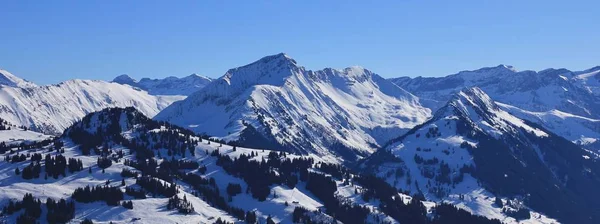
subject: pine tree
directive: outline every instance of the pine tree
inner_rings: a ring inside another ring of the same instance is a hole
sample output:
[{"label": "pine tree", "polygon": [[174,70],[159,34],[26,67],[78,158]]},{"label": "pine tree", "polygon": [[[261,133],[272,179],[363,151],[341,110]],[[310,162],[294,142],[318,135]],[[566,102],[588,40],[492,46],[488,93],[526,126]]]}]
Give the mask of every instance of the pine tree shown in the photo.
[{"label": "pine tree", "polygon": [[495,200],[495,205],[499,207],[500,208],[504,207],[503,206],[503,203],[501,199],[499,198],[501,197],[496,197]]},{"label": "pine tree", "polygon": [[270,215],[269,215],[267,219],[267,224],[275,224],[275,223]]},{"label": "pine tree", "polygon": [[15,169],[15,174],[17,175],[21,175],[19,174],[21,173],[18,167]]}]

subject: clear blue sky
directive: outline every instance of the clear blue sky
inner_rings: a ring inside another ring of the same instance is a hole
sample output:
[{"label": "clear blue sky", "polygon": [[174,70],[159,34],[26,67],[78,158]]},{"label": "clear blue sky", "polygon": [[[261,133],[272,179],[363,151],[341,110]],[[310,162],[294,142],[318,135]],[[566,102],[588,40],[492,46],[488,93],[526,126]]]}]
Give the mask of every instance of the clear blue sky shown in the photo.
[{"label": "clear blue sky", "polygon": [[385,77],[406,76],[440,76],[454,73],[458,71],[502,64],[512,65],[521,70],[538,70],[550,67],[564,67],[575,70],[585,69],[600,64],[600,1],[428,1],[406,0],[384,1],[315,1],[54,1],[0,0],[0,67],[22,77],[41,84],[49,84],[73,78],[110,80],[120,74],[128,74],[135,78],[147,77],[184,76],[194,73],[215,77],[223,75],[227,69],[249,63],[267,55],[285,52],[309,69],[320,69],[325,67],[342,68],[358,64]]}]

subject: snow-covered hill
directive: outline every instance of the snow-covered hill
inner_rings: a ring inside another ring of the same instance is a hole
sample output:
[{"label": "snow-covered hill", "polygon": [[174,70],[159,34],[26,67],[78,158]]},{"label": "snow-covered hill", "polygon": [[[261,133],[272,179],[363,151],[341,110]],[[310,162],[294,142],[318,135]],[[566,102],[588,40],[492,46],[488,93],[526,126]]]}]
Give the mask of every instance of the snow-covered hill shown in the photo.
[{"label": "snow-covered hill", "polygon": [[190,96],[185,100],[175,103],[159,113],[155,118],[189,128],[199,133],[205,133],[230,141],[235,140],[245,145],[287,150],[297,152],[309,152],[335,159],[342,158],[352,160],[371,153],[376,148],[393,137],[424,121],[430,114],[430,110],[421,106],[418,98],[368,70],[358,67],[352,67],[341,70],[329,68],[317,71],[310,71],[298,65],[295,61],[284,53],[265,57],[251,64],[229,70],[226,74]]},{"label": "snow-covered hill", "polygon": [[16,126],[23,126],[41,132],[51,134],[60,134],[63,130],[88,113],[100,110],[109,107],[123,107],[134,106],[148,116],[153,116],[173,102],[184,98],[184,96],[153,96],[144,91],[125,85],[94,80],[82,80],[76,79],[53,85],[37,86],[26,84],[18,84],[27,88],[4,85],[0,85],[0,117]]},{"label": "snow-covered hill", "polygon": [[[448,103],[437,111],[432,119],[394,140],[385,148],[372,155],[363,163],[362,168],[387,178],[388,182],[399,188],[412,192],[422,192],[427,199],[448,201],[475,213],[507,220],[501,217],[509,216],[536,219],[540,216],[528,210],[533,210],[567,223],[593,223],[600,218],[595,211],[600,205],[596,199],[599,195],[594,189],[600,186],[600,168],[596,155],[581,148],[567,140],[532,122],[518,118],[505,111],[480,89],[475,87],[463,90],[454,95]],[[495,198],[501,198],[502,203],[497,203]]]},{"label": "snow-covered hill", "polygon": [[[4,209],[0,222],[12,223],[25,216],[46,224],[51,214],[68,214],[64,218],[74,223],[89,219],[96,223],[215,223],[218,219],[231,223],[269,223],[267,219],[277,223],[445,223],[449,220],[464,220],[470,223],[499,223],[485,218],[473,216],[463,210],[417,199],[401,193],[378,181],[353,174],[341,166],[323,164],[324,160],[317,156],[309,157],[266,150],[237,147],[201,138],[189,131],[166,123],[151,120],[133,108],[109,108],[86,116],[66,130],[60,139],[49,141],[47,145],[13,150],[5,154],[5,160],[0,162],[0,177],[0,204]],[[62,200],[74,203],[72,214],[67,211],[51,211],[47,199]],[[81,193],[84,186],[100,186],[104,189],[113,189],[101,197]],[[20,201],[27,193],[41,202],[37,211],[35,203],[22,206],[10,206],[9,201]],[[116,197],[116,205],[107,205]],[[63,156],[69,164],[59,162]],[[132,202],[129,210],[124,202]]]},{"label": "snow-covered hill", "polygon": [[122,84],[126,84],[132,86],[137,87],[148,92],[153,95],[178,95],[187,96],[201,89],[211,82],[213,80],[211,78],[194,74],[181,78],[173,77],[173,76],[162,79],[157,79],[143,78],[138,81],[132,78],[127,75],[121,75],[115,78],[113,82]]}]

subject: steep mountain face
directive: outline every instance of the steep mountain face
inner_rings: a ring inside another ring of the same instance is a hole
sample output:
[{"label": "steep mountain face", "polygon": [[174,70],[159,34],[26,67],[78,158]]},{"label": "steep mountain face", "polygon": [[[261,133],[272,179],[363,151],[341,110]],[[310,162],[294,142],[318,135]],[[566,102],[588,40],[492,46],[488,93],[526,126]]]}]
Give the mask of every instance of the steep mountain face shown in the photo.
[{"label": "steep mountain face", "polygon": [[[593,189],[600,187],[600,165],[596,155],[581,148],[567,140],[532,122],[518,118],[505,111],[478,87],[460,91],[428,121],[391,142],[385,149],[374,154],[363,163],[363,168],[387,178],[388,182],[400,188],[412,192],[422,192],[430,200],[447,200],[461,207],[470,208],[476,213],[484,208],[498,211],[509,216],[518,217],[532,217],[527,209],[535,210],[566,223],[596,223],[600,217],[596,211],[600,208],[600,203],[596,199],[600,194]],[[501,198],[501,204],[494,202],[493,197]],[[390,159],[392,154],[396,159]]]},{"label": "steep mountain face", "polygon": [[600,81],[600,66],[579,72],[573,72],[566,69],[547,69],[539,72],[529,71],[520,72],[509,66],[500,65],[496,67],[479,69],[474,71],[464,71],[456,74],[438,78],[428,77],[419,77],[415,78],[403,77],[390,80],[397,85],[419,96],[422,104],[434,110],[444,105],[448,98],[464,87],[470,87],[477,86],[486,92],[506,110],[520,118],[529,120],[539,124],[559,135],[573,142],[592,150],[600,150],[600,130],[599,126],[600,112]]},{"label": "steep mountain face", "polygon": [[173,77],[169,77],[162,79],[155,79],[143,78],[138,81],[132,78],[127,75],[122,75],[115,78],[112,82],[128,85],[142,89],[153,95],[178,95],[187,96],[201,89],[211,82],[213,80],[207,77],[198,75],[197,74],[193,74],[182,78]]},{"label": "steep mountain face", "polygon": [[442,106],[455,93],[466,87],[479,87],[487,93],[496,101],[514,106],[529,111],[543,111],[558,110],[568,113],[596,119],[600,118],[600,100],[598,100],[598,74],[600,67],[593,68],[582,72],[575,72],[564,69],[547,69],[539,72],[531,71],[518,71],[509,66],[501,65],[496,67],[484,68],[472,71],[465,71],[444,77],[418,77],[414,78],[404,77],[391,79],[395,84],[420,97],[426,99],[438,101],[437,107]]},{"label": "steep mountain face", "polygon": [[153,116],[173,102],[185,98],[181,96],[153,96],[144,91],[138,90],[126,85],[101,81],[83,80],[70,80],[56,85],[38,86],[32,86],[25,88],[4,85],[0,85],[0,117],[15,125],[24,126],[31,129],[49,134],[60,134],[63,130],[88,113],[100,110],[109,107],[123,107],[134,106],[148,116]]},{"label": "steep mountain face", "polygon": [[422,122],[430,115],[430,110],[421,106],[418,98],[368,70],[358,67],[352,67],[341,70],[327,68],[319,71],[311,71],[297,65],[296,61],[283,53],[266,57],[248,65],[229,70],[224,76],[214,81],[201,90],[193,94],[183,101],[175,103],[159,113],[155,118],[189,128],[199,133],[204,133],[249,146],[273,148],[305,153],[310,152],[336,159],[340,157],[350,160],[369,154],[378,146],[392,138],[396,133],[401,133]]},{"label": "steep mountain face", "polygon": [[20,78],[16,76],[5,70],[0,69],[0,86],[18,87],[25,88],[30,88],[38,86],[33,83]]}]

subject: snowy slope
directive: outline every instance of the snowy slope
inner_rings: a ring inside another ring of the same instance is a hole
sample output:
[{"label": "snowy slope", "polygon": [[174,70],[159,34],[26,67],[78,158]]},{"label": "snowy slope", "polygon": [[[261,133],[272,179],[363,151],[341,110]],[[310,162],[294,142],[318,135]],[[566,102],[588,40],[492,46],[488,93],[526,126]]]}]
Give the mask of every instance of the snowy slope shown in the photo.
[{"label": "snowy slope", "polygon": [[[43,201],[47,198],[57,199],[70,197],[71,193],[78,187],[101,185],[110,180],[112,186],[120,186],[121,180],[120,172],[124,168],[137,170],[124,164],[125,159],[134,160],[135,158],[130,149],[106,140],[103,144],[111,145],[111,150],[116,151],[123,150],[126,156],[103,171],[96,166],[96,156],[82,156],[80,147],[68,139],[68,133],[72,131],[74,127],[81,127],[92,133],[99,131],[106,132],[111,128],[112,122],[117,122],[125,138],[133,138],[140,134],[147,119],[133,108],[114,110],[119,114],[110,114],[104,110],[93,114],[85,120],[92,122],[88,124],[78,122],[68,129],[62,139],[66,143],[63,155],[69,158],[82,159],[85,170],[69,174],[65,177],[25,180],[13,174],[16,168],[22,169],[29,164],[29,159],[25,162],[11,163],[4,162],[0,163],[0,185],[0,205],[4,206],[9,199],[18,200],[26,193],[30,193]],[[126,196],[126,200],[133,200],[134,209],[130,210],[119,207],[109,207],[104,202],[84,203],[76,203],[76,213],[74,221],[80,221],[86,218],[99,222],[165,223],[213,223],[218,218],[231,222],[242,223],[227,212],[216,208],[211,204],[193,194],[194,190],[184,182],[178,182],[181,197],[186,196],[193,204],[195,212],[187,215],[180,214],[174,211],[165,209],[167,198],[156,196],[150,196],[146,199],[136,199]],[[264,223],[268,216],[272,217],[275,222],[291,223],[292,213],[295,207],[299,206],[314,212],[324,205],[305,189],[303,183],[298,186],[292,189],[286,186],[272,186],[272,193],[278,197],[269,196],[266,201],[259,201],[246,194],[237,195],[228,203],[248,211],[255,211],[259,217],[260,223]],[[182,158],[204,164],[207,168],[204,175],[194,169],[190,172],[207,178],[215,179],[220,192],[226,192],[226,188],[229,183],[240,183],[245,190],[247,185],[242,179],[227,174],[220,166],[216,165],[216,158],[209,155],[217,149],[221,154],[236,158],[243,154],[256,154],[255,160],[265,159],[272,151],[266,150],[258,150],[239,147],[235,149],[231,146],[208,141],[205,139],[194,148],[195,155],[164,157],[158,156],[159,162],[165,159]],[[41,153],[43,158],[46,154],[57,155],[47,148],[52,146],[44,149],[35,149],[17,152],[21,154],[34,153]],[[163,126],[150,132],[169,132],[178,130]],[[0,217],[0,221],[15,222],[16,215]],[[327,220],[332,218],[324,214],[315,212],[315,217]],[[135,186],[135,179],[125,178],[126,186]],[[167,155],[167,148],[157,148],[158,154]],[[288,158],[300,158],[300,156],[288,155]],[[323,161],[318,157],[314,157],[317,163]],[[36,136],[31,136],[33,140],[40,138]],[[91,173],[86,172],[91,166]],[[198,136],[191,139],[199,140]],[[297,202],[290,206],[291,202]]]},{"label": "snowy slope", "polygon": [[257,132],[268,144],[263,145],[246,142],[246,145],[285,149],[297,152],[308,152],[354,160],[357,156],[368,155],[377,147],[393,137],[424,121],[430,115],[430,111],[419,104],[418,98],[368,70],[358,67],[352,67],[341,70],[327,68],[323,70],[315,71],[306,70],[284,53],[265,57],[251,64],[230,70],[226,74],[184,100],[176,103],[162,111],[155,118],[189,128],[199,133],[205,133],[228,140],[248,140],[243,136],[254,136]]},{"label": "snowy slope", "polygon": [[112,82],[123,84],[125,84],[139,88],[146,91],[150,94],[155,95],[178,95],[187,96],[201,89],[212,81],[212,79],[208,77],[202,76],[195,74],[194,74],[181,78],[173,77],[173,76],[162,79],[155,79],[143,78],[138,81],[132,78],[127,75],[122,75],[115,78]]},{"label": "snowy slope", "polygon": [[0,130],[0,142],[4,142],[8,145],[17,145],[23,142],[41,141],[42,140],[51,138],[52,136],[32,131],[27,130],[29,131],[22,130],[15,128],[14,128],[10,130]]},{"label": "snowy slope", "polygon": [[173,102],[185,98],[181,96],[153,96],[144,91],[120,84],[93,80],[80,80],[76,79],[53,85],[41,86],[24,88],[7,86],[0,86],[0,117],[15,125],[28,127],[38,131],[50,134],[59,134],[68,126],[88,113],[100,110],[109,107],[121,107],[134,106],[148,116],[152,116]]},{"label": "snowy slope", "polygon": [[542,125],[546,128],[554,133],[588,149],[597,151],[600,150],[600,120],[588,118],[576,115],[569,114],[558,110],[554,110],[543,112],[533,112],[524,110],[507,104],[497,103],[503,110],[507,111],[516,116]]},{"label": "snowy slope", "polygon": [[0,69],[0,86],[4,85],[5,86],[15,87],[28,88],[37,87],[35,86],[38,86],[33,83],[20,78],[16,76],[5,70]]},{"label": "snowy slope", "polygon": [[496,67],[484,68],[472,71],[464,71],[444,77],[419,77],[413,78],[405,77],[390,79],[397,85],[424,99],[437,101],[437,104],[431,104],[430,108],[436,109],[444,105],[451,95],[466,87],[477,86],[486,92],[490,97],[496,101],[514,106],[529,111],[543,111],[558,110],[572,114],[596,119],[600,118],[600,100],[598,100],[599,76],[600,66],[581,72],[575,72],[565,69],[547,69],[539,72],[531,71],[518,71],[510,66],[500,65]]},{"label": "snowy slope", "polygon": [[577,75],[572,78],[577,85],[585,90],[586,90],[596,96],[600,96],[600,66],[589,69],[588,69],[588,70],[576,73],[576,74]]},{"label": "snowy slope", "polygon": [[[0,163],[0,170],[5,171],[0,174],[0,204],[5,205],[9,199],[20,200],[25,193],[32,193],[35,197],[44,201],[48,198],[58,199],[69,198],[75,189],[79,187],[102,185],[108,180],[115,186],[120,186],[122,178],[119,174],[123,168],[133,169],[126,166],[121,162],[115,163],[104,171],[96,166],[96,156],[84,156],[80,154],[80,149],[67,142],[63,156],[70,158],[82,159],[85,170],[74,173],[70,173],[64,178],[55,179],[51,177],[47,179],[42,178],[29,180],[24,180],[19,176],[13,175],[16,167],[22,169],[28,165],[29,161],[12,164],[4,162]],[[134,199],[128,196],[127,200],[133,200],[134,209],[129,210],[119,206],[107,206],[105,202],[83,203],[77,203],[74,223],[78,223],[86,218],[98,222],[107,223],[111,221],[119,223],[212,223],[219,217],[229,221],[236,220],[225,212],[214,208],[198,198],[191,196],[189,192],[182,191],[180,197],[185,194],[199,213],[191,215],[179,214],[164,208],[168,198],[162,198]],[[5,217],[0,217],[1,220],[14,224],[16,215]],[[38,149],[29,151],[31,152],[56,155],[44,149]],[[135,185],[135,179],[127,178],[126,185]],[[92,167],[92,173],[88,173],[87,167]],[[46,223],[43,217],[39,220]],[[121,150],[118,146],[115,150]],[[123,191],[125,187],[120,187]]]},{"label": "snowy slope", "polygon": [[[389,183],[409,192],[422,192],[426,198],[435,201],[447,201],[478,214],[498,218],[507,222],[515,222],[500,207],[494,204],[495,197],[500,197],[506,203],[507,199],[514,202],[509,205],[504,204],[504,209],[531,209],[531,222],[546,222],[548,216],[563,222],[575,222],[574,213],[586,217],[577,221],[587,223],[600,217],[588,216],[599,204],[589,199],[594,192],[594,186],[600,186],[600,180],[597,175],[600,170],[594,155],[534,123],[516,117],[504,110],[479,88],[461,90],[444,106],[436,112],[432,119],[390,142],[385,149],[374,154],[363,163],[363,168],[386,178]],[[391,154],[398,159],[390,159]],[[537,211],[545,215],[540,217]]]},{"label": "snowy slope", "polygon": [[[198,169],[183,169],[184,175],[196,175],[214,181],[217,194],[226,197],[227,187],[229,183],[240,184],[242,189],[248,189],[248,183],[243,178],[229,173],[214,155],[215,152],[225,157],[238,159],[242,156],[252,155],[250,160],[270,164],[272,160],[283,159],[297,160],[308,157],[299,155],[289,154],[272,157],[273,151],[267,150],[236,147],[200,138],[189,131],[169,124],[152,121],[133,108],[109,108],[86,116],[66,130],[60,140],[65,143],[62,154],[68,158],[82,159],[83,171],[67,172],[65,176],[44,178],[44,173],[38,178],[26,180],[13,172],[17,168],[23,170],[30,162],[30,158],[22,162],[11,163],[3,160],[0,164],[0,197],[0,205],[4,206],[11,200],[18,200],[28,193],[45,202],[46,198],[70,200],[72,192],[77,188],[89,185],[105,185],[108,179],[110,185],[124,191],[121,181],[128,187],[141,188],[132,177],[121,177],[120,173],[123,168],[142,173],[124,160],[135,160],[144,149],[154,152],[152,159],[157,159],[159,163],[181,159],[188,161],[196,161],[207,169],[203,172]],[[102,202],[83,203],[75,201],[75,218],[70,222],[77,223],[87,218],[97,223],[214,223],[218,217],[228,222],[245,223],[232,215],[232,211],[219,209],[217,204],[209,201],[207,195],[198,193],[191,184],[178,177],[174,177],[172,181],[161,180],[161,182],[177,183],[178,195],[181,199],[184,195],[194,208],[192,213],[185,215],[165,207],[168,200],[165,196],[147,193],[145,199],[136,199],[126,195],[124,200],[131,200],[134,208],[130,210],[119,206],[109,206]],[[270,192],[264,201],[257,200],[246,190],[226,200],[226,204],[248,211],[254,211],[258,217],[258,223],[265,223],[269,216],[277,223],[291,223],[297,207],[304,207],[311,222],[318,221],[324,223],[341,223],[323,211],[326,204],[308,188],[308,180],[301,180],[292,189],[286,184],[274,184],[268,185]],[[393,217],[403,217],[398,213],[389,213],[395,210],[382,211],[382,201],[375,199],[366,199],[362,192],[373,190],[349,178],[333,178],[336,191],[332,193],[335,200],[367,208],[365,223],[400,223]],[[98,167],[96,162],[100,155],[93,151],[91,155],[83,155],[83,146],[75,142],[82,142],[86,144],[97,141],[99,148],[105,148],[112,157],[122,150],[124,157],[113,160],[112,165],[104,170]],[[46,154],[59,155],[53,144],[45,147],[11,152],[9,156],[21,154],[41,153],[43,159]],[[156,147],[157,143],[173,144],[194,144],[191,152],[170,155],[169,153],[179,147]],[[304,171],[331,176],[318,168],[319,164],[327,161],[317,155],[309,155],[313,160],[312,167]],[[427,208],[427,215],[435,216],[435,202],[425,201],[416,201]],[[412,197],[396,192],[390,192],[406,206]],[[0,217],[0,222],[14,223],[16,218],[20,213]],[[142,146],[135,149],[123,146],[128,140]],[[37,220],[45,224],[46,206],[42,205],[42,216]],[[162,164],[152,168],[159,171],[166,166]],[[363,223],[363,220],[352,220],[345,223]],[[272,168],[272,172],[279,173],[284,169]],[[88,134],[81,138],[82,131]],[[42,159],[41,163],[45,164],[46,160]],[[354,178],[358,176],[347,174]]]}]

